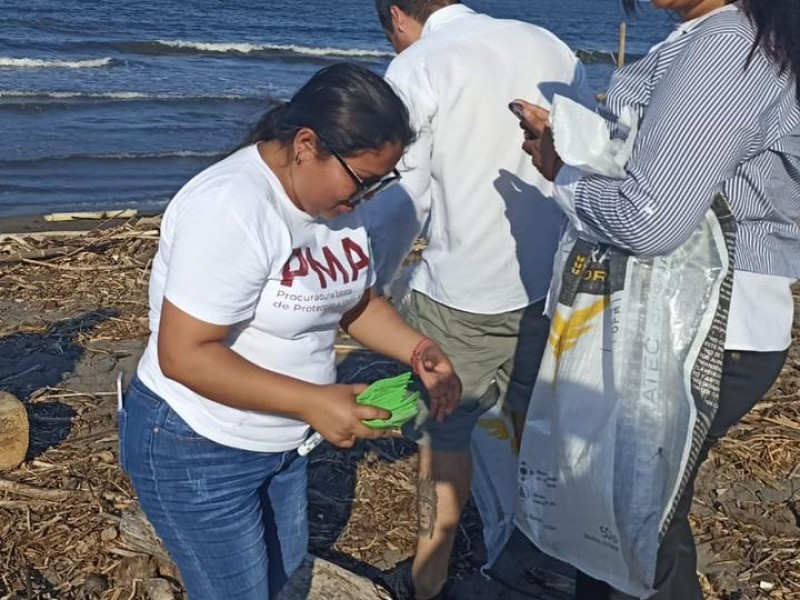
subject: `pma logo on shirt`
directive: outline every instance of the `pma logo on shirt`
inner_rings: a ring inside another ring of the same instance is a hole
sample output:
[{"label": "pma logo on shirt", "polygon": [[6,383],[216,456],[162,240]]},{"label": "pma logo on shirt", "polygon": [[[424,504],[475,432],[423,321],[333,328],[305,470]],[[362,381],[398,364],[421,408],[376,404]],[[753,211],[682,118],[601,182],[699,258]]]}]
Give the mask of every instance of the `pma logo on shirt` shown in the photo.
[{"label": "pma logo on shirt", "polygon": [[[360,245],[349,237],[343,237],[341,241],[339,256],[332,246],[326,244],[316,250],[322,256],[315,256],[310,247],[300,248],[294,248],[282,271],[281,286],[292,287],[295,279],[307,277],[313,272],[318,277],[320,288],[326,289],[330,282],[339,282],[340,278],[343,284],[358,280],[361,270],[369,268],[370,258]],[[349,268],[345,267],[340,257],[343,257]]]}]

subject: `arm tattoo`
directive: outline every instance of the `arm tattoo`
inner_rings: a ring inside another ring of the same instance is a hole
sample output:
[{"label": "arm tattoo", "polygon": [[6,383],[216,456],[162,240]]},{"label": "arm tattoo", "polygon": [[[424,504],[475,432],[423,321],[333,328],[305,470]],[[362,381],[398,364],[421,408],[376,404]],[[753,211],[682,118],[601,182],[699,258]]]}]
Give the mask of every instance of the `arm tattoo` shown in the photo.
[{"label": "arm tattoo", "polygon": [[438,497],[435,482],[429,478],[424,478],[419,480],[418,493],[418,536],[432,538],[436,524]]}]

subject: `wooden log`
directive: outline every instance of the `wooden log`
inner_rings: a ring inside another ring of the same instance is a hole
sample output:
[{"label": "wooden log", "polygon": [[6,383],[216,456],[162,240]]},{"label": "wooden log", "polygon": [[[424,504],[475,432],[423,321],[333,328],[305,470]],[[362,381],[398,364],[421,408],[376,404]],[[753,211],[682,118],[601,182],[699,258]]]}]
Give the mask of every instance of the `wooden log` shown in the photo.
[{"label": "wooden log", "polygon": [[386,600],[390,598],[389,594],[371,581],[353,573],[328,561],[309,555],[304,561],[299,569],[295,572],[279,595],[277,600],[329,600],[338,598],[352,600]]},{"label": "wooden log", "polygon": [[8,470],[16,468],[24,461],[29,445],[29,425],[27,413],[24,406],[16,397],[9,393],[0,391],[0,471]]},{"label": "wooden log", "polygon": [[[279,596],[279,600],[328,600],[334,598],[346,598],[350,600],[386,600],[390,596],[372,582],[325,560],[309,555],[287,583]],[[110,549],[116,554],[127,555],[132,552],[150,555],[160,561],[170,562],[168,554],[156,536],[152,527],[138,506],[135,505],[123,513],[120,523],[119,547]]]},{"label": "wooden log", "polygon": [[143,585],[146,596],[148,600],[175,600],[175,596],[169,583],[166,579],[160,578],[154,578],[145,581]]},{"label": "wooden log", "polygon": [[5,264],[13,264],[28,259],[46,259],[65,255],[69,252],[69,248],[65,247],[56,247],[52,248],[48,248],[33,250],[25,252],[18,252],[3,256],[0,256],[0,263]]},{"label": "wooden log", "polygon": [[48,222],[57,222],[79,220],[94,220],[117,219],[123,219],[135,217],[139,212],[135,209],[123,209],[121,210],[98,211],[84,212],[56,213],[44,214],[44,220]]},{"label": "wooden log", "polygon": [[169,555],[156,535],[151,525],[139,507],[135,504],[123,513],[120,523],[119,530],[120,535],[119,542],[124,549],[152,556],[162,561],[170,561]]}]

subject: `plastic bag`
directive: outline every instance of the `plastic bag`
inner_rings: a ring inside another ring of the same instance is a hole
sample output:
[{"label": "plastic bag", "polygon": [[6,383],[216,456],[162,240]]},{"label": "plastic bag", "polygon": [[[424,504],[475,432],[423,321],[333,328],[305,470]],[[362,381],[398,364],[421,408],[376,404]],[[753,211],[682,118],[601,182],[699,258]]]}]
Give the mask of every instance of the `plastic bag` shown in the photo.
[{"label": "plastic bag", "polygon": [[634,257],[617,249],[565,235],[556,260],[561,280],[554,293],[551,334],[532,397],[520,451],[516,524],[540,549],[625,593],[643,598],[652,595],[658,542],[670,519],[716,411],[732,279],[732,256],[736,225],[721,195],[691,238],[668,256]]},{"label": "plastic bag", "polygon": [[606,122],[600,115],[569,98],[556,94],[552,104],[550,117],[556,151],[565,164],[578,168],[585,172],[612,177],[626,177],[625,166],[631,154],[638,131],[638,120],[632,108],[625,107],[617,122],[617,128],[628,132],[624,139],[612,138]]}]

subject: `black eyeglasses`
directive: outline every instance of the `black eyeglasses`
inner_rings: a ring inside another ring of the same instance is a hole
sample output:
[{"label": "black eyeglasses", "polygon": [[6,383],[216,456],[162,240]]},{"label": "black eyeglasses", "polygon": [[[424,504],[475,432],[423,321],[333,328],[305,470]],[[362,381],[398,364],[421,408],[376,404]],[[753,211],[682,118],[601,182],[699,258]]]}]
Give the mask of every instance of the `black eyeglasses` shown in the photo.
[{"label": "black eyeglasses", "polygon": [[355,207],[363,201],[369,200],[380,192],[384,191],[401,180],[401,174],[395,169],[389,174],[377,180],[370,182],[366,182],[355,172],[341,155],[326,144],[325,145],[329,152],[338,160],[348,173],[356,185],[356,189],[355,193],[342,203],[351,208]]}]

